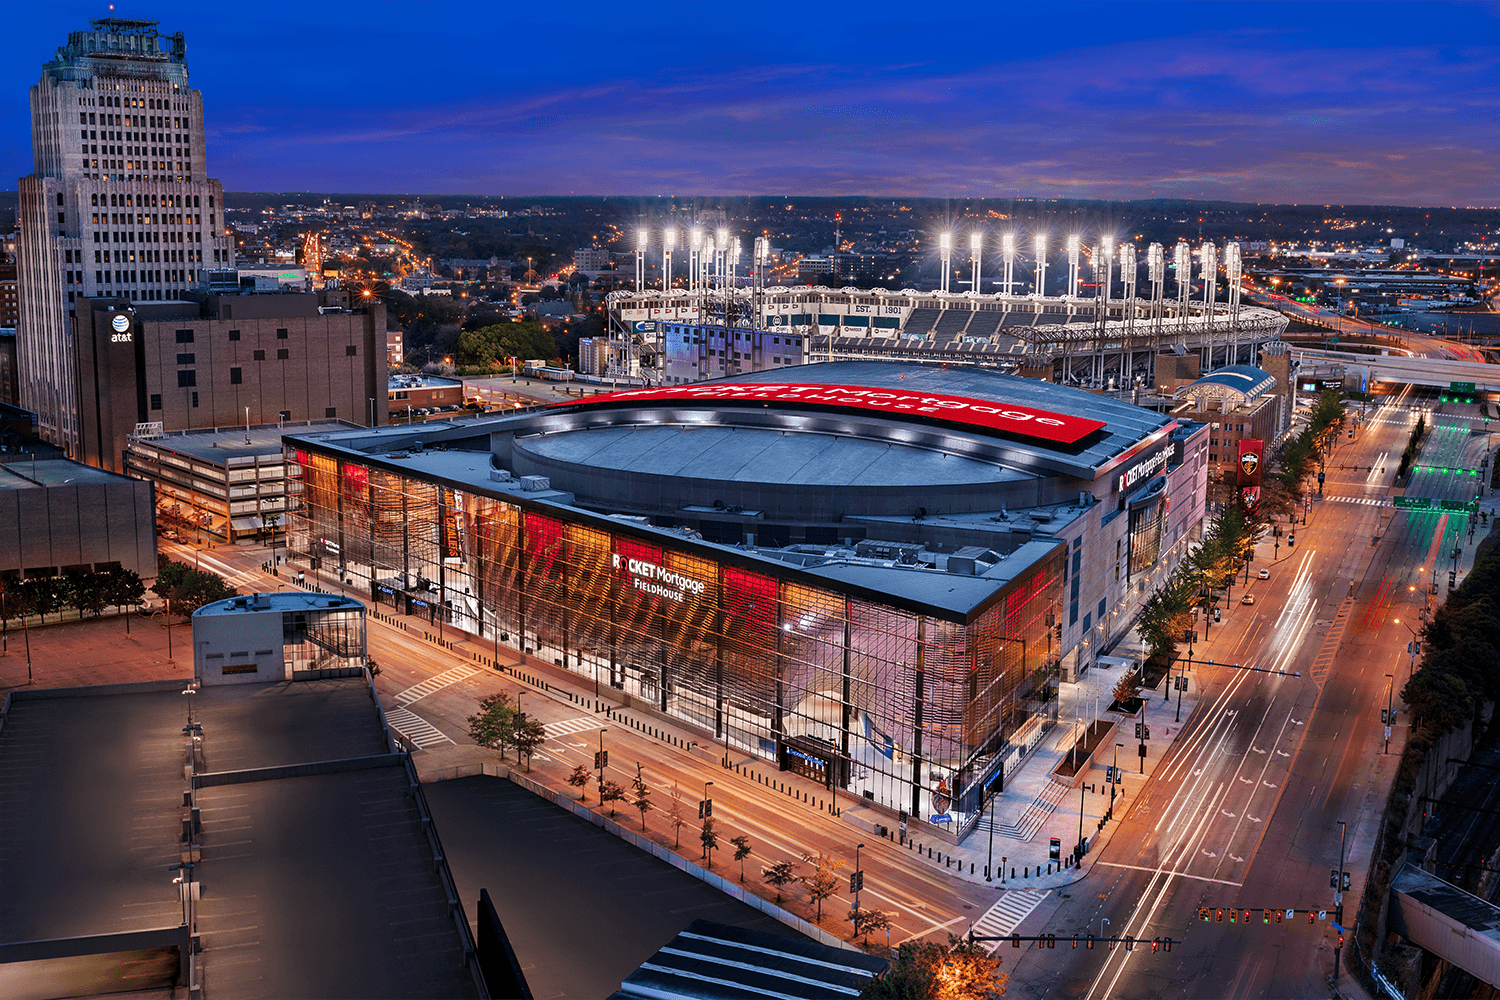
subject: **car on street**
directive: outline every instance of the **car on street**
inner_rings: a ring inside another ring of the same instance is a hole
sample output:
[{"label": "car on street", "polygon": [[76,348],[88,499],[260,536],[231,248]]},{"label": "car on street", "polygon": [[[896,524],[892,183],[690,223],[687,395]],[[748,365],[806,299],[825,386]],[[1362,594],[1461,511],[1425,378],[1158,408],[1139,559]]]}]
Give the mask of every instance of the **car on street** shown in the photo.
[{"label": "car on street", "polygon": [[1254,605],[1255,601],[1254,596],[1250,594],[1245,594],[1241,602],[1244,605]]},{"label": "car on street", "polygon": [[1270,578],[1270,573],[1268,568],[1261,568],[1257,574],[1257,578],[1260,579],[1265,580]]}]

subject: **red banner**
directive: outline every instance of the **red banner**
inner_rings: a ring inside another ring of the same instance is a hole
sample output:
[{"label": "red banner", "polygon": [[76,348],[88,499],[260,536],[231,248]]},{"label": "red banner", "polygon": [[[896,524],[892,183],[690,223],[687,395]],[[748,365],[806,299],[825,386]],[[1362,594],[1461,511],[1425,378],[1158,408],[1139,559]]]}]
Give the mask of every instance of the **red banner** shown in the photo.
[{"label": "red banner", "polygon": [[1072,444],[1106,426],[1106,422],[1023,406],[966,397],[846,385],[761,384],[751,383],[714,383],[653,389],[628,390],[591,398],[585,403],[565,401],[550,405],[595,407],[628,402],[749,405],[788,404],[836,409],[855,409],[899,417],[916,416],[952,424],[978,427],[1063,444]]},{"label": "red banner", "polygon": [[1236,482],[1239,487],[1260,487],[1262,480],[1261,468],[1263,457],[1264,441],[1260,439],[1240,439],[1237,443],[1237,459]]}]

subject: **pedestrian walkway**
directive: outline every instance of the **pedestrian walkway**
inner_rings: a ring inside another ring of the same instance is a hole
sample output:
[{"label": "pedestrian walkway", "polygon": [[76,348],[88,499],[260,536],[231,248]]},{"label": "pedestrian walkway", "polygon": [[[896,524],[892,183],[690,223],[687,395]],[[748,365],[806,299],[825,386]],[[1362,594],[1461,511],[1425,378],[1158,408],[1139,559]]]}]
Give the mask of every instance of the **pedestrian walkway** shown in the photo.
[{"label": "pedestrian walkway", "polygon": [[406,708],[392,708],[385,713],[389,725],[419,749],[427,749],[447,743],[454,742],[440,730]]},{"label": "pedestrian walkway", "polygon": [[549,740],[557,739],[561,737],[586,731],[594,731],[601,728],[598,717],[584,716],[545,724],[546,735]]},{"label": "pedestrian walkway", "polygon": [[1388,503],[1385,499],[1377,497],[1356,497],[1334,496],[1327,496],[1322,499],[1328,501],[1379,506],[1383,506]]},{"label": "pedestrian walkway", "polygon": [[[1020,925],[1042,902],[1050,894],[1050,890],[1021,889],[1004,892],[994,905],[972,925],[975,936],[1002,936],[1014,933]],[[992,953],[1000,946],[1002,941],[983,942],[983,946]]]},{"label": "pedestrian walkway", "polygon": [[477,669],[466,666],[459,666],[431,677],[412,687],[398,693],[393,700],[400,706],[406,707],[427,696],[479,673]]}]

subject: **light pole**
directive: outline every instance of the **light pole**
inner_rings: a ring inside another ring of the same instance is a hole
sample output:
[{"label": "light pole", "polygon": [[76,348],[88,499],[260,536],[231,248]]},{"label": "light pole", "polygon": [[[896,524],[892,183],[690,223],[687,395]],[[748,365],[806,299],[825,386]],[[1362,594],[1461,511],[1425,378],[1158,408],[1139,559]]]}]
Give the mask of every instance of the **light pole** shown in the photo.
[{"label": "light pole", "polygon": [[989,842],[986,872],[987,881],[993,881],[992,875],[993,871],[994,821],[994,808],[995,796],[992,792],[989,803],[990,814],[989,831]]},{"label": "light pole", "polygon": [[598,779],[598,785],[600,796],[600,802],[603,803],[604,779],[604,771],[607,761],[606,753],[604,749],[604,742],[603,735],[608,731],[607,727],[599,729],[599,748],[596,757],[596,766],[599,772]]},{"label": "light pole", "polygon": [[859,852],[865,845],[862,843],[856,846],[856,867],[855,871],[856,879],[855,883],[856,887],[854,893],[854,906],[857,911],[860,907],[859,900],[860,888],[862,885],[862,881],[859,856]]},{"label": "light pole", "polygon": [[[1347,829],[1345,821],[1338,821],[1341,831],[1340,858],[1337,885],[1342,885],[1345,844]],[[1338,889],[1335,893],[1335,902],[1336,922],[1339,926],[1339,940],[1342,941],[1343,932],[1342,913],[1342,891]],[[1337,988],[1339,961],[1341,948],[1336,945],[1334,955],[1333,979],[1336,992]]]},{"label": "light pole", "polygon": [[1117,742],[1115,746],[1110,793],[1110,802],[1108,812],[1109,816],[1112,820],[1113,808],[1116,794],[1115,787],[1119,782],[1120,773],[1118,766],[1118,751],[1124,744]]},{"label": "light pole", "polygon": [[1390,673],[1385,674],[1388,680],[1388,705],[1385,719],[1384,732],[1384,748],[1383,753],[1388,755],[1391,729],[1391,714],[1393,703],[1393,692],[1394,676]]}]

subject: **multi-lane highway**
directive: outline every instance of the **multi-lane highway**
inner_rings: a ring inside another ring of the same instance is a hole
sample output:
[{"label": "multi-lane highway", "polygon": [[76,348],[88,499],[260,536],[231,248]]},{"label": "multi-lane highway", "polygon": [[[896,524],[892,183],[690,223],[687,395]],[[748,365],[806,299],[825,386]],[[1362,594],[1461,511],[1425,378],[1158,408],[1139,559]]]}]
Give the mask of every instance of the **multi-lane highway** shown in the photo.
[{"label": "multi-lane highway", "polygon": [[[1352,923],[1375,827],[1405,729],[1399,722],[1387,756],[1380,714],[1407,678],[1409,635],[1394,618],[1417,622],[1437,558],[1467,536],[1467,514],[1408,512],[1383,505],[1415,417],[1409,393],[1372,411],[1352,440],[1344,439],[1327,466],[1324,492],[1290,549],[1283,544],[1266,580],[1251,579],[1254,606],[1239,603],[1243,587],[1236,588],[1223,622],[1195,652],[1216,662],[1300,673],[1300,677],[1215,666],[1199,667],[1194,680],[1210,693],[1089,875],[1045,913],[1046,924],[1024,931],[1057,933],[1068,952],[1010,950],[1013,994],[1091,997],[1242,997],[1327,995],[1337,932],[1313,910],[1336,910],[1328,879],[1344,851],[1353,889],[1344,899],[1347,922]],[[1440,469],[1476,465],[1485,442],[1468,416],[1438,411],[1409,494],[1472,500],[1475,479]],[[1176,939],[1172,952],[1071,949],[1073,933]],[[1295,910],[1293,918],[1264,923],[1266,910]],[[1258,560],[1272,556],[1270,544],[1262,544]]]}]

